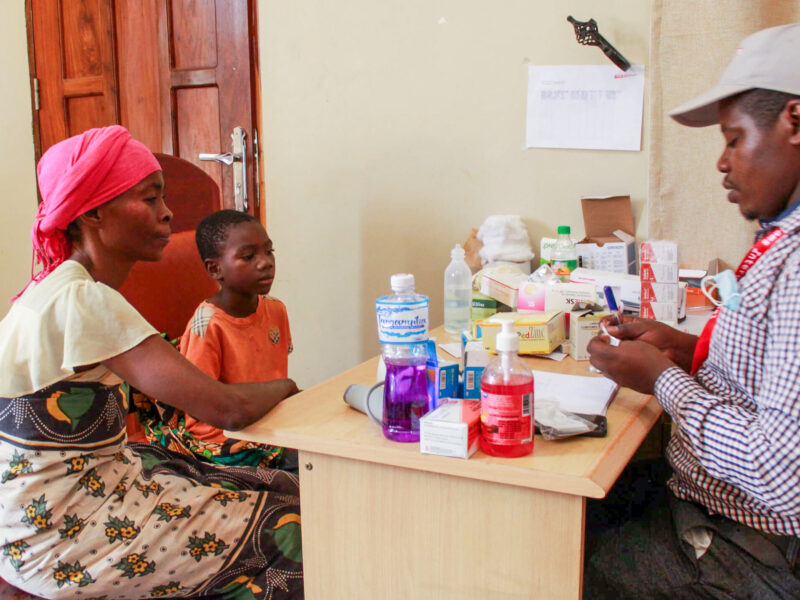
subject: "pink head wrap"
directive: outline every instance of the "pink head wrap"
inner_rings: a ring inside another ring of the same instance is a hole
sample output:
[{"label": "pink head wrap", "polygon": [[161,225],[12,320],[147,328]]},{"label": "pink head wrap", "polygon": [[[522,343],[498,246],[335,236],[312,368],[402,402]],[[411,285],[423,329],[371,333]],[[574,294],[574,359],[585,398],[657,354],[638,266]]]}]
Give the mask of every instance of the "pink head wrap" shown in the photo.
[{"label": "pink head wrap", "polygon": [[[114,125],[108,127],[91,129],[53,145],[41,157],[37,169],[39,188],[43,200],[39,206],[32,230],[32,240],[34,254],[30,281],[39,281],[70,256],[71,244],[66,232],[67,226],[79,216],[118,196],[161,168],[155,157],[147,147],[133,138],[124,127]],[[42,270],[34,276],[35,264],[43,264]]]}]

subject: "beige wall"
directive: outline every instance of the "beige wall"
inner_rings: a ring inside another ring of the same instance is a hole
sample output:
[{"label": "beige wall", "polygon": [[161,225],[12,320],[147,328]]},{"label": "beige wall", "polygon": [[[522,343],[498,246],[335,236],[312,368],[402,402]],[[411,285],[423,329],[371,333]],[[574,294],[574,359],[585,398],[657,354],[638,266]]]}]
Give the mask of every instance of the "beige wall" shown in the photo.
[{"label": "beige wall", "polygon": [[526,59],[536,64],[610,64],[598,48],[579,46],[566,16],[597,19],[601,32],[633,63],[648,63],[651,4],[644,0],[519,0],[489,1],[350,0],[346,2],[259,0],[259,36],[264,118],[261,142],[265,152],[267,225],[277,249],[278,270],[274,293],[288,304],[295,348],[289,371],[306,387],[377,352],[373,299],[387,292],[390,273],[407,271],[416,274],[418,290],[430,296],[432,325],[442,323],[442,276],[453,244],[461,241],[490,214],[521,214],[535,243],[563,223],[582,233],[581,195],[631,194],[639,236],[644,234],[647,185],[647,131],[642,152],[524,150]]},{"label": "beige wall", "polygon": [[729,204],[721,184],[723,176],[716,169],[716,161],[723,148],[723,140],[718,126],[695,128],[681,126],[668,117],[668,111],[715,85],[742,38],[761,29],[797,21],[800,17],[800,6],[795,0],[716,0],[699,3],[695,0],[655,0],[653,16],[653,54],[671,59],[655,63],[650,80],[654,100],[651,135],[660,142],[651,146],[649,232],[655,237],[679,241],[682,263],[688,267],[702,268],[715,257],[735,267],[752,243],[756,224],[745,222],[736,206]]},{"label": "beige wall", "polygon": [[0,317],[7,312],[9,299],[28,281],[32,249],[29,234],[36,206],[33,136],[24,1],[9,2],[0,2],[0,55],[3,59],[3,93],[0,97],[0,118],[2,134],[0,138],[0,180],[2,184],[2,217],[0,221]]},{"label": "beige wall", "polygon": [[[644,235],[647,182],[647,131],[642,152],[523,150],[527,60],[537,64],[610,64],[598,49],[579,46],[565,16],[597,19],[602,33],[633,63],[646,64],[649,50],[650,3],[643,0],[488,1],[352,0],[345,2],[259,0],[261,73],[263,86],[263,146],[265,150],[267,223],[278,250],[278,278],[273,290],[289,307],[296,350],[289,368],[302,386],[309,386],[377,352],[373,300],[387,291],[389,274],[407,270],[417,276],[419,290],[430,295],[432,325],[442,323],[442,275],[453,243],[460,242],[490,214],[521,214],[534,242],[566,223],[582,234],[580,196],[631,193],[639,235]],[[0,35],[6,85],[0,101],[4,135],[0,143],[5,204],[0,229],[0,315],[7,309],[5,301],[25,283],[30,265],[29,229],[35,209],[34,166],[23,2],[0,2]]]}]

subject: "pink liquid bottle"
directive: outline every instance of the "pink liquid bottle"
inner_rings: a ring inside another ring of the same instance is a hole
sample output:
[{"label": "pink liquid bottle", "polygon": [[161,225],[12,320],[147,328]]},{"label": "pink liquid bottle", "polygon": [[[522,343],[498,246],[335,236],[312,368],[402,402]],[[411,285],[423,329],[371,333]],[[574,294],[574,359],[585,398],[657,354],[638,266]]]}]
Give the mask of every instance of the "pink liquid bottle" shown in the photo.
[{"label": "pink liquid bottle", "polygon": [[428,298],[415,292],[415,283],[413,274],[394,274],[390,280],[393,294],[377,299],[376,304],[377,323],[383,358],[386,368],[382,424],[383,435],[388,439],[400,442],[418,442],[420,435],[420,419],[430,408],[426,374],[428,327]]},{"label": "pink liquid bottle", "polygon": [[532,372],[525,362],[518,357],[519,339],[513,328],[512,321],[504,321],[496,339],[496,347],[498,355],[484,370],[481,380],[481,427],[480,448],[486,454],[502,457],[518,457],[530,454],[533,450],[534,419],[533,412],[534,380]]}]

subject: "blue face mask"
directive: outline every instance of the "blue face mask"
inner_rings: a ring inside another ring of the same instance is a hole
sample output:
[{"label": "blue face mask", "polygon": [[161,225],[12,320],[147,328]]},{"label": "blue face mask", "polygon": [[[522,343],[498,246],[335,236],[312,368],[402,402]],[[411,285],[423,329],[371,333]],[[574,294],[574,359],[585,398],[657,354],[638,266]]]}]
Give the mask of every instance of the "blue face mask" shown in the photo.
[{"label": "blue face mask", "polygon": [[[701,288],[704,294],[717,306],[724,306],[733,311],[738,310],[739,303],[741,295],[738,290],[738,282],[733,271],[729,270],[725,270],[714,276],[705,276],[701,282]],[[719,301],[711,295],[716,288],[719,299]],[[707,281],[710,285],[705,285]]]}]

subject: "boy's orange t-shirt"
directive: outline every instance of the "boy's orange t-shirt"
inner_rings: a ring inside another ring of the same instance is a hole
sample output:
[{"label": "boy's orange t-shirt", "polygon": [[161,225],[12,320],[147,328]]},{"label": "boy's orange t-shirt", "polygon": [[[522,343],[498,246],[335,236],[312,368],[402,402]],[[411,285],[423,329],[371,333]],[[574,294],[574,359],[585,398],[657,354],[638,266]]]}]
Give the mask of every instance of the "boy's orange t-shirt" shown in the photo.
[{"label": "boy's orange t-shirt", "polygon": [[[288,376],[288,356],[292,348],[287,312],[284,304],[279,300],[266,296],[261,296],[255,313],[245,318],[233,317],[217,307],[205,301],[198,306],[180,341],[180,352],[208,375],[225,383],[264,382]],[[197,439],[222,443],[227,439],[221,429],[197,420],[186,413],[186,427]]]}]

